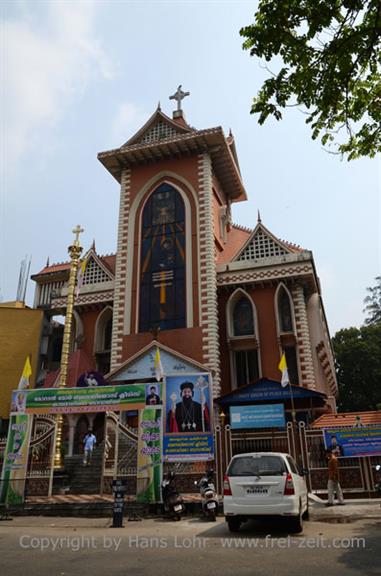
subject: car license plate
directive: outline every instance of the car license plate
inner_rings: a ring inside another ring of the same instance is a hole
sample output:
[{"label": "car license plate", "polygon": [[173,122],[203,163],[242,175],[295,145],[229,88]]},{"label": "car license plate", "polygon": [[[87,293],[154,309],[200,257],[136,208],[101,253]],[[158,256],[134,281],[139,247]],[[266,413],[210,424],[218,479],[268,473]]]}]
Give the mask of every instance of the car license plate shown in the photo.
[{"label": "car license plate", "polygon": [[182,510],[182,505],[175,505],[174,507],[174,511],[177,512]]},{"label": "car license plate", "polygon": [[209,502],[211,503],[207,503],[207,508],[210,509],[214,509],[216,507],[216,503],[214,502]]},{"label": "car license plate", "polygon": [[268,488],[264,486],[257,486],[253,487],[247,488],[247,494],[268,494]]}]

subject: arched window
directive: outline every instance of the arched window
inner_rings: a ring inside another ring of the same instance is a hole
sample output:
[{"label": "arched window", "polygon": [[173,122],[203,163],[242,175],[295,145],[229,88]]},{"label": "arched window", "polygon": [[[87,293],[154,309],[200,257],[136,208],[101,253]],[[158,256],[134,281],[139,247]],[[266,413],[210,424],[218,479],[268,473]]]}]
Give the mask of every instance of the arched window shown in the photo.
[{"label": "arched window", "polygon": [[248,298],[242,296],[236,303],[234,307],[233,314],[233,332],[234,336],[239,336],[254,335],[254,321],[252,305]]},{"label": "arched window", "polygon": [[254,304],[244,291],[240,289],[233,294],[229,300],[227,308],[228,320],[228,333],[230,352],[232,383],[232,388],[235,389],[255,381],[259,378],[260,370],[259,345],[256,336],[255,317]]},{"label": "arched window", "polygon": [[293,332],[292,312],[290,300],[289,296],[285,289],[281,287],[278,294],[278,304],[279,326],[281,332]]},{"label": "arched window", "polygon": [[150,196],[144,208],[142,218],[141,255],[140,264],[140,295],[139,332],[146,332],[153,328],[159,328],[163,330],[186,327],[185,260],[185,211],[183,199],[178,191],[172,186],[168,184],[161,184]]},{"label": "arched window", "polygon": [[96,326],[94,348],[96,360],[97,370],[105,375],[110,369],[110,363],[112,340],[112,332],[113,312],[111,307],[106,307],[100,314],[97,321]]}]

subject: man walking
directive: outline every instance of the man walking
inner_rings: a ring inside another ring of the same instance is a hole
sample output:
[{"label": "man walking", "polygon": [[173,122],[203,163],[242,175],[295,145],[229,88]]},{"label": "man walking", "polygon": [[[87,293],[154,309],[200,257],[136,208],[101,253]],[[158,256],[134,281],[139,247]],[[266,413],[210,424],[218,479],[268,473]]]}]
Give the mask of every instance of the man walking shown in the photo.
[{"label": "man walking", "polygon": [[95,445],[96,443],[96,438],[94,434],[93,435],[92,430],[89,429],[84,439],[84,454],[83,465],[86,466],[90,465],[92,457],[92,453]]},{"label": "man walking", "polygon": [[344,505],[343,493],[340,484],[339,471],[338,460],[335,451],[327,451],[328,465],[328,501],[326,506],[334,506],[334,496],[336,492],[339,505]]}]

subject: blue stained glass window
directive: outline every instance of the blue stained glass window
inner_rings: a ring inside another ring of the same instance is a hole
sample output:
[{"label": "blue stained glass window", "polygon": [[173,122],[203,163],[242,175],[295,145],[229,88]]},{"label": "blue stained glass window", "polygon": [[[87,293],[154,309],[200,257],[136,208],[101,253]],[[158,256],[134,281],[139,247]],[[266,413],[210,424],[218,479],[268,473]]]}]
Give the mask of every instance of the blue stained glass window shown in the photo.
[{"label": "blue stained glass window", "polygon": [[161,184],[150,196],[144,208],[142,218],[140,293],[139,332],[146,332],[153,328],[159,328],[163,330],[185,327],[186,323],[185,306],[185,212],[184,203],[179,193],[170,184]]}]

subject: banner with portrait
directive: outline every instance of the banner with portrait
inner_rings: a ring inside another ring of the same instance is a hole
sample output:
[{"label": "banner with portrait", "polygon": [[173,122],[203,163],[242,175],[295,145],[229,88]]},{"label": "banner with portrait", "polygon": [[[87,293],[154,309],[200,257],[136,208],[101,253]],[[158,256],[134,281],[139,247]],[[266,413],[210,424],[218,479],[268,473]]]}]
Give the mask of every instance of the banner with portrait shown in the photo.
[{"label": "banner with portrait", "polygon": [[163,459],[168,462],[214,460],[212,386],[210,373],[190,373],[178,375],[168,375],[165,379],[166,394],[163,445]]}]

